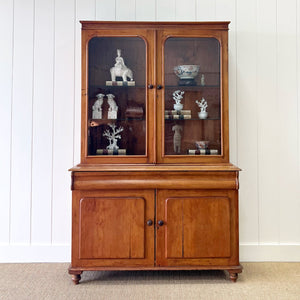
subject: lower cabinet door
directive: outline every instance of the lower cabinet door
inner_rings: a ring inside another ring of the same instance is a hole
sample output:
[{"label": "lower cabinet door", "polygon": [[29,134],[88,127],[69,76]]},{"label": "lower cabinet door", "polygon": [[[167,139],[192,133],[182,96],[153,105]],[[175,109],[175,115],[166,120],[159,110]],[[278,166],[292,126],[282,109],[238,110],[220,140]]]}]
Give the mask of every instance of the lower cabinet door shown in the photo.
[{"label": "lower cabinet door", "polygon": [[154,265],[154,191],[121,191],[81,192],[74,192],[73,199],[73,248],[72,265],[97,266],[127,266],[150,265]]},{"label": "lower cabinet door", "polygon": [[219,265],[221,266],[238,264],[238,249],[237,194],[233,191],[219,191],[215,190],[211,191],[183,190],[158,190],[157,209],[157,258],[156,262],[158,266],[176,266]]}]

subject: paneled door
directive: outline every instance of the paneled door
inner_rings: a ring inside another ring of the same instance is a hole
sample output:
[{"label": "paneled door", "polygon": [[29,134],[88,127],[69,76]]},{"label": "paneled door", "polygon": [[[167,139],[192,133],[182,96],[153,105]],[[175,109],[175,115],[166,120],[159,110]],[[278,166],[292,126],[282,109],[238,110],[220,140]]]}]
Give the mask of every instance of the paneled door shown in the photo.
[{"label": "paneled door", "polygon": [[131,30],[119,30],[115,32],[109,26],[104,30],[98,30],[83,29],[82,68],[83,78],[82,85],[82,161],[90,163],[142,163],[153,162],[154,158],[153,151],[153,142],[154,132],[152,123],[154,111],[153,102],[154,95],[153,82],[153,58],[154,52],[153,47],[154,31],[138,30],[133,34]]},{"label": "paneled door", "polygon": [[73,229],[74,238],[79,237],[73,254],[78,260],[79,265],[84,262],[92,266],[93,264],[102,265],[108,265],[112,266],[116,263],[119,265],[153,265],[154,255],[154,191],[127,191],[117,195],[112,190],[111,192],[91,193],[85,193],[75,198],[73,205],[75,206],[74,213],[77,222]]},{"label": "paneled door", "polygon": [[161,89],[158,92],[157,110],[158,144],[158,162],[170,163],[175,162],[189,163],[194,162],[223,162],[228,160],[228,146],[226,141],[228,137],[227,121],[227,100],[226,71],[228,62],[226,51],[226,40],[225,35],[208,30],[203,36],[199,36],[199,31],[176,29],[178,30],[166,30],[158,31],[157,53],[161,54],[157,66],[157,78],[161,85]]},{"label": "paneled door", "polygon": [[193,190],[187,191],[163,190],[158,192],[157,213],[157,263],[159,266],[198,265],[204,265],[213,259],[221,265],[228,264],[228,260],[233,256],[234,252],[232,245],[232,241],[236,233],[231,229],[231,225],[235,223],[232,207],[234,201],[227,192],[217,191],[197,191]]}]

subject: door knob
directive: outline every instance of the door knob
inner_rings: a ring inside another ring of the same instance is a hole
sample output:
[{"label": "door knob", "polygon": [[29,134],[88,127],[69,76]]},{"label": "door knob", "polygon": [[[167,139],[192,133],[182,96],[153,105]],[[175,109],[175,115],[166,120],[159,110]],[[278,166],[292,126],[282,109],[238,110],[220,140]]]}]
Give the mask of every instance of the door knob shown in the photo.
[{"label": "door knob", "polygon": [[153,89],[154,86],[151,84],[149,84],[148,87],[149,89]]},{"label": "door knob", "polygon": [[162,85],[158,85],[157,88],[159,90],[163,89],[162,88]]},{"label": "door knob", "polygon": [[159,220],[158,223],[159,226],[163,226],[164,223],[163,220]]},{"label": "door knob", "polygon": [[152,226],[153,224],[153,222],[150,218],[147,222],[148,227],[149,226]]}]

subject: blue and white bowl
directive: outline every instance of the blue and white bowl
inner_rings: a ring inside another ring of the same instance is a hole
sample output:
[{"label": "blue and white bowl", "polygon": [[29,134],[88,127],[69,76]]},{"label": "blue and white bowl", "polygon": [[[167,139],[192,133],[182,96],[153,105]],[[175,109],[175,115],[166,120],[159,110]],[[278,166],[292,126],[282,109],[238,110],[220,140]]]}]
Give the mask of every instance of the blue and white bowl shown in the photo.
[{"label": "blue and white bowl", "polygon": [[175,66],[174,69],[175,74],[181,79],[193,79],[198,75],[199,69],[199,65],[177,65],[179,66]]}]

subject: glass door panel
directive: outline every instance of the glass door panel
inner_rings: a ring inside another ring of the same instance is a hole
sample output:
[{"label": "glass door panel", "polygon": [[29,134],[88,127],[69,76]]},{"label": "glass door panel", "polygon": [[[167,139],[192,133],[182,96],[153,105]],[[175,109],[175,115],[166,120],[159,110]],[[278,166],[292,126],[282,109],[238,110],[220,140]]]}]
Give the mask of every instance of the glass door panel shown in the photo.
[{"label": "glass door panel", "polygon": [[111,155],[132,156],[136,155],[140,156],[146,154],[146,54],[146,46],[144,40],[138,37],[94,37],[89,41],[88,48],[88,120],[87,128],[88,144],[88,156],[94,156]]},{"label": "glass door panel", "polygon": [[166,156],[182,155],[221,155],[221,103],[220,80],[220,45],[218,40],[214,38],[191,38],[171,37],[166,40],[164,48],[164,79],[165,85],[164,100],[164,152]]}]

